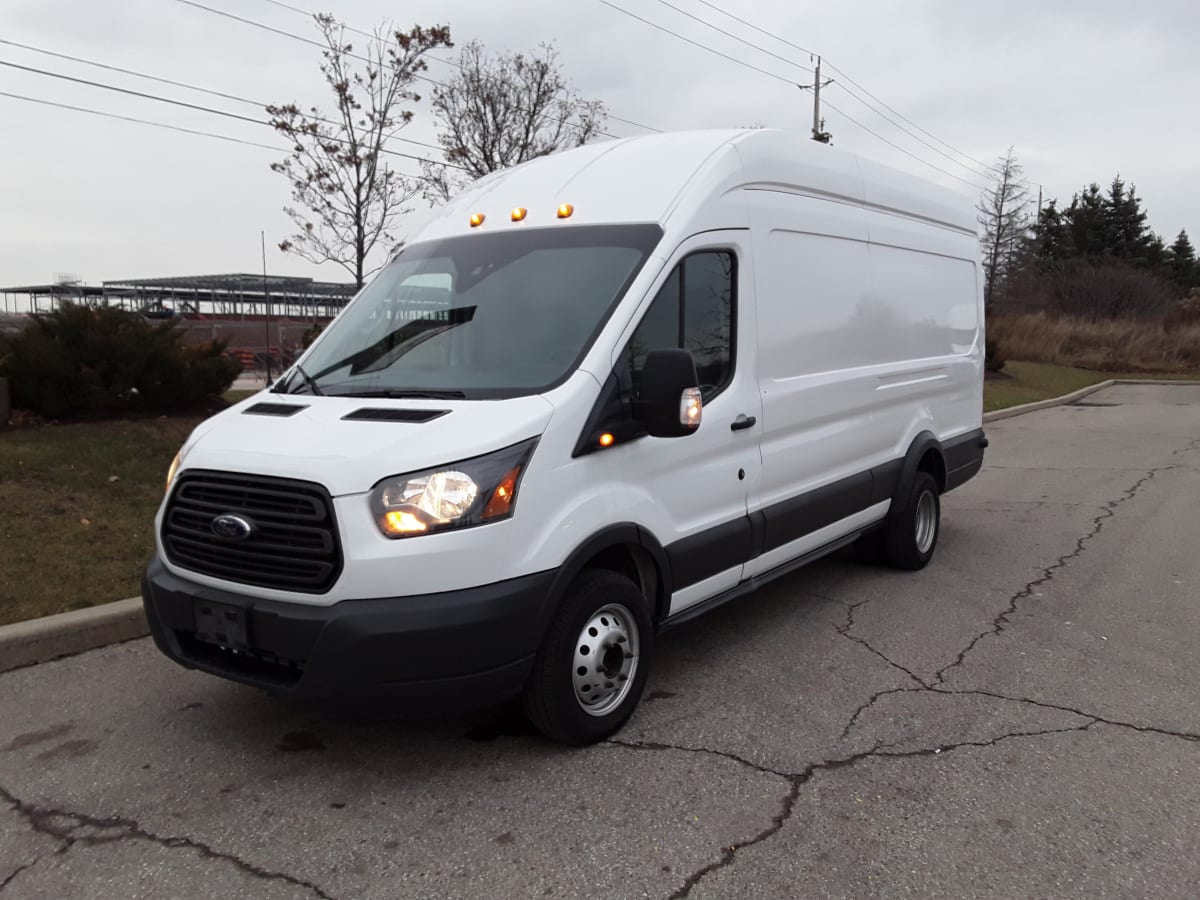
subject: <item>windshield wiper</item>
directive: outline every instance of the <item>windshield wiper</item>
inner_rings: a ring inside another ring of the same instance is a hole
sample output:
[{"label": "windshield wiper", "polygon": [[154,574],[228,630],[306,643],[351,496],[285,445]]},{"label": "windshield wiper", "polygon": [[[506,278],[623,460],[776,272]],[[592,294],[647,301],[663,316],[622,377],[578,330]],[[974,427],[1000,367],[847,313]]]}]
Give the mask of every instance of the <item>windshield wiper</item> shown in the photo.
[{"label": "windshield wiper", "polygon": [[[307,386],[312,394],[319,396],[324,396],[324,392],[319,387],[314,379],[297,363],[294,367],[295,372],[299,374],[302,386]],[[300,393],[297,390],[291,389],[290,378],[287,393],[292,394]]]},{"label": "windshield wiper", "polygon": [[432,399],[466,399],[467,393],[458,390],[399,389],[384,389],[339,393],[338,396],[349,397],[365,397]]}]

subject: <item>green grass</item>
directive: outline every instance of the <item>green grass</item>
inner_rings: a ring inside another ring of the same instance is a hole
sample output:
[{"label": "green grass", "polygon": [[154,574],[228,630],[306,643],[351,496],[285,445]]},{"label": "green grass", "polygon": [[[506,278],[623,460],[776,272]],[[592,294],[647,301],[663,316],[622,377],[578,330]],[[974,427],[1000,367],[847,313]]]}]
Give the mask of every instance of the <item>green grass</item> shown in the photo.
[{"label": "green grass", "polygon": [[[154,549],[153,518],[163,494],[165,477],[172,457],[203,416],[191,415],[126,420],[37,425],[0,431],[0,625],[86,607],[138,595],[142,571]],[[237,403],[256,391],[226,391],[223,401]]]},{"label": "green grass", "polygon": [[1086,369],[1042,363],[1008,362],[1002,372],[1011,378],[985,381],[984,390],[984,411],[988,412],[1065,395],[1111,378],[1161,379],[1174,379],[1199,380],[1200,374],[1160,374],[1103,372]]},{"label": "green grass", "polygon": [[0,541],[4,548],[4,563],[0,570],[0,625],[138,595],[141,572],[153,549],[153,516],[163,494],[165,474],[173,456],[199,417],[166,418],[37,426],[0,431]]}]

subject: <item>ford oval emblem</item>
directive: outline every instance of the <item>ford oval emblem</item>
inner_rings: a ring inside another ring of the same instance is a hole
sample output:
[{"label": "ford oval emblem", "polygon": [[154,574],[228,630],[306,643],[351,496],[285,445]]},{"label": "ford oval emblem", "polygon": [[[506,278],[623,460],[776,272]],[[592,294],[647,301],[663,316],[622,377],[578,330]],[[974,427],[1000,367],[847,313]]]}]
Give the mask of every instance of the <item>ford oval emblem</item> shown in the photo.
[{"label": "ford oval emblem", "polygon": [[210,529],[217,536],[228,541],[243,541],[253,533],[254,529],[252,522],[241,516],[230,514],[222,514],[212,519],[210,523]]}]

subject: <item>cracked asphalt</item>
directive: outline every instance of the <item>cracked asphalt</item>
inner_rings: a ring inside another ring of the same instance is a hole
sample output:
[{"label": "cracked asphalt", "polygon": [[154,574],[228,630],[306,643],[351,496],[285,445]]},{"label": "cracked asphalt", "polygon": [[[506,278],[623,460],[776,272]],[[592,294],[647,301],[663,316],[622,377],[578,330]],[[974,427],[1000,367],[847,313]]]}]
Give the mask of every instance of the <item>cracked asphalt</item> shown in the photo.
[{"label": "cracked asphalt", "polygon": [[942,535],[933,564],[919,574],[862,566],[844,557],[824,561],[662,637],[642,708],[614,741],[580,751],[536,739],[516,718],[413,722],[361,711],[289,705],[254,691],[173,666],[146,639],[0,675],[0,898],[388,898],[575,897],[635,898],[1200,896],[1200,386],[1114,386],[1077,404],[992,423],[986,465],[979,477],[944,499]]}]

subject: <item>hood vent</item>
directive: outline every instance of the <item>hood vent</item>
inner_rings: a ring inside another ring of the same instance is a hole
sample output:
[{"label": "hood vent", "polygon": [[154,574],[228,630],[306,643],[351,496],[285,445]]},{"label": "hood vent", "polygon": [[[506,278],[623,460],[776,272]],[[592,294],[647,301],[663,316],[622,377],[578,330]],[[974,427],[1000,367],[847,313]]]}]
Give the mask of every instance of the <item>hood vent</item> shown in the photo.
[{"label": "hood vent", "polygon": [[288,404],[260,402],[244,410],[243,414],[289,417],[309,407],[305,404]]},{"label": "hood vent", "polygon": [[341,417],[345,420],[351,420],[418,423],[424,423],[448,414],[450,410],[405,409],[387,408],[361,408]]}]

